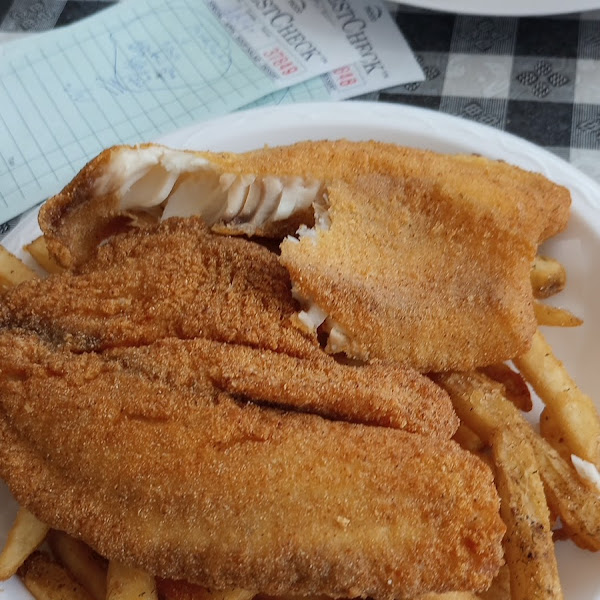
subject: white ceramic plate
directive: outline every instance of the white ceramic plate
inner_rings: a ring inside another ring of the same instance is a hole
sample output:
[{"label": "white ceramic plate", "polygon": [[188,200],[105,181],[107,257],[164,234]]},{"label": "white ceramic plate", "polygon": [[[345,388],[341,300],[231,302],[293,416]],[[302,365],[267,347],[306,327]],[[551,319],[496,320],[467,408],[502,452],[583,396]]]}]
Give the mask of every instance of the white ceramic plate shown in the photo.
[{"label": "white ceramic plate", "polygon": [[498,16],[535,16],[571,13],[600,9],[600,0],[594,0],[471,0],[392,0],[417,7],[448,12],[468,14]]},{"label": "white ceramic plate", "polygon": [[[521,139],[479,124],[423,109],[378,103],[348,102],[269,107],[234,114],[182,130],[161,139],[162,143],[181,148],[242,151],[266,145],[285,144],[304,139],[373,139],[446,152],[478,153],[497,159],[502,159],[527,169],[540,172],[553,180],[570,188],[573,200],[572,217],[567,230],[548,243],[543,252],[559,259],[568,269],[569,279],[567,289],[553,300],[584,318],[585,323],[581,328],[547,332],[547,336],[582,388],[600,401],[600,370],[596,364],[600,347],[600,258],[600,186],[561,159]],[[597,554],[581,551],[568,541],[557,544],[560,571],[566,597],[570,600],[600,600],[600,577]],[[30,214],[3,240],[5,246],[15,252],[38,233],[35,214]],[[15,505],[5,487],[0,487],[0,544],[4,543],[7,531],[15,513]],[[6,593],[0,600],[23,600],[31,598],[15,578],[0,585]]]}]

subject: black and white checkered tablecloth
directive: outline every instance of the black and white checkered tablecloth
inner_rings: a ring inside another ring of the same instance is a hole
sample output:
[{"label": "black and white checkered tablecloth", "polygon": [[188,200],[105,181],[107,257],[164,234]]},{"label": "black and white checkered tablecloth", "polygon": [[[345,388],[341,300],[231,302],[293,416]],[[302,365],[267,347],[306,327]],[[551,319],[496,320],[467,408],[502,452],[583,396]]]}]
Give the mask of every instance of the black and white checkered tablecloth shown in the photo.
[{"label": "black and white checkered tablecloth", "polygon": [[378,93],[379,100],[404,103],[430,108],[490,125],[523,137],[560,155],[600,181],[600,12],[562,17],[528,18],[499,18],[410,11],[399,5],[396,11],[396,20],[422,65],[427,78],[425,82],[405,85]]},{"label": "black and white checkered tablecloth", "polygon": [[[389,8],[423,68],[427,80],[390,88],[368,96],[373,100],[412,105],[437,110],[496,127],[523,137],[561,156],[600,182],[600,11],[560,16],[516,18],[460,15],[423,10],[390,3]],[[78,0],[0,0],[0,42],[22,33],[42,31],[73,22],[112,4],[113,2]],[[0,237],[11,224],[0,225]]]}]

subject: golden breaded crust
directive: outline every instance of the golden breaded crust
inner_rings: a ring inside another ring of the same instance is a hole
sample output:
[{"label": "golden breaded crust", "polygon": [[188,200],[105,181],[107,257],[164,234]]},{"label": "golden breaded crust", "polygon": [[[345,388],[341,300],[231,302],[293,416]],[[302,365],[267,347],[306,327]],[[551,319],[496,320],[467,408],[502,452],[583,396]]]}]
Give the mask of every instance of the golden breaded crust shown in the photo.
[{"label": "golden breaded crust", "polygon": [[313,337],[302,334],[290,321],[297,308],[291,294],[289,276],[274,253],[250,241],[212,235],[198,218],[171,219],[158,226],[116,237],[98,249],[97,256],[76,272],[67,272],[42,280],[29,281],[7,292],[0,311],[0,328],[32,330],[56,346],[76,352],[103,351],[116,348],[136,348],[163,340],[190,340],[190,344],[164,345],[154,369],[196,361],[195,371],[210,371],[212,380],[220,390],[264,403],[317,413],[330,418],[378,424],[448,438],[452,436],[458,424],[447,394],[418,372],[387,363],[351,367],[337,363],[323,352]]},{"label": "golden breaded crust", "polygon": [[568,220],[571,196],[567,189],[554,183],[542,175],[525,170],[502,161],[496,161],[477,155],[446,154],[375,141],[323,140],[299,142],[288,146],[272,147],[240,154],[224,153],[215,156],[201,153],[224,169],[244,172],[296,174],[308,178],[314,178],[330,183],[338,179],[350,183],[365,175],[382,175],[394,178],[423,179],[439,186],[440,190],[451,196],[460,196],[462,201],[474,207],[482,203],[503,216],[508,228],[515,227],[531,230],[531,237],[538,243],[564,229]]},{"label": "golden breaded crust", "polygon": [[289,274],[279,263],[276,255],[259,245],[246,240],[212,235],[199,218],[169,219],[161,225],[117,237],[97,249],[97,255],[77,272],[54,275],[45,280],[30,281],[9,291],[4,298],[5,316],[0,314],[0,325],[30,328],[74,350],[100,350],[116,346],[141,345],[169,336],[185,339],[204,337],[225,342],[241,343],[304,357],[320,350],[316,342],[293,327],[290,320],[297,307],[291,296]]},{"label": "golden breaded crust", "polygon": [[166,368],[160,343],[140,350],[133,366],[92,353],[74,354],[41,342],[35,334],[0,333],[0,473],[20,503],[50,525],[83,539],[101,554],[167,578],[182,579],[214,589],[242,588],[270,593],[327,594],[333,597],[369,596],[383,600],[451,589],[485,589],[502,564],[501,541],[504,529],[498,514],[499,503],[488,467],[453,442],[390,429],[332,421],[314,415],[285,412],[240,401],[215,388],[209,379],[177,362]]},{"label": "golden breaded crust", "polygon": [[154,344],[148,348],[122,348],[105,353],[106,357],[116,360],[128,368],[154,377],[157,373],[178,385],[193,385],[198,374],[208,377],[214,387],[235,397],[251,400],[260,405],[315,414],[331,419],[389,427],[450,440],[459,426],[449,396],[441,388],[416,371],[404,369],[393,363],[376,363],[360,365],[341,365],[323,352],[307,358],[300,358],[263,349],[234,344],[225,344],[204,339],[178,340],[170,338]]},{"label": "golden breaded crust", "polygon": [[340,182],[328,186],[330,226],[297,241],[288,239],[281,244],[281,259],[301,295],[313,301],[349,334],[348,347],[338,347],[352,354],[357,348],[368,357],[385,357],[423,372],[468,369],[509,359],[526,351],[536,327],[529,273],[537,244],[484,205],[474,207],[434,184],[417,180],[399,181],[384,177],[371,176],[357,179],[352,186]]},{"label": "golden breaded crust", "polygon": [[[216,177],[233,174],[263,177],[297,177],[326,184],[338,179],[351,183],[358,177],[373,174],[402,178],[420,178],[434,182],[446,193],[474,205],[483,203],[501,215],[509,227],[523,227],[532,232],[532,237],[540,242],[565,228],[571,198],[567,190],[544,177],[504,163],[477,156],[443,154],[374,141],[356,142],[346,140],[301,142],[288,146],[266,148],[241,154],[200,152],[179,152],[149,144],[136,147],[116,146],[106,150],[84,167],[64,190],[44,204],[40,212],[39,221],[51,253],[63,266],[72,267],[86,261],[99,241],[126,226],[132,218],[131,210],[120,207],[120,199],[134,184],[121,181],[124,170],[135,158],[135,151],[159,155],[162,151],[175,152],[192,162],[178,176],[183,182],[201,161]],[[282,237],[287,233],[293,233],[301,222],[312,224],[312,212],[305,207],[277,220],[269,220],[251,232],[261,235]],[[235,233],[247,232],[238,215],[214,223],[215,231]],[[160,169],[172,169],[175,174],[174,160],[170,160]]]}]

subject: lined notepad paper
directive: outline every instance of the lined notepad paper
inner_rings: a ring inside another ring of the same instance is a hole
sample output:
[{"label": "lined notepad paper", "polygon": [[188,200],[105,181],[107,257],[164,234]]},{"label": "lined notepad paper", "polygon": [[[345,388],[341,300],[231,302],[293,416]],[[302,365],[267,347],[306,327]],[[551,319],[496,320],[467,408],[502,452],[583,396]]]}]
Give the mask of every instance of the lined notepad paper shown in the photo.
[{"label": "lined notepad paper", "polygon": [[[58,192],[88,160],[105,148],[118,143],[139,143],[201,120],[231,112],[286,88],[293,92],[271,97],[271,103],[283,98],[310,99],[312,89],[318,100],[330,94],[319,76],[361,59],[361,53],[340,29],[334,15],[327,13],[321,0],[307,0],[305,14],[284,13],[287,0],[270,0],[266,3],[249,0],[138,0],[119,4],[72,26],[7,45],[0,58],[0,223]],[[294,19],[271,19],[275,10]],[[421,72],[416,64],[409,77],[416,80]],[[285,33],[277,25],[286,21]],[[407,46],[403,51],[414,61]],[[291,25],[295,28],[293,36],[289,35]]]}]

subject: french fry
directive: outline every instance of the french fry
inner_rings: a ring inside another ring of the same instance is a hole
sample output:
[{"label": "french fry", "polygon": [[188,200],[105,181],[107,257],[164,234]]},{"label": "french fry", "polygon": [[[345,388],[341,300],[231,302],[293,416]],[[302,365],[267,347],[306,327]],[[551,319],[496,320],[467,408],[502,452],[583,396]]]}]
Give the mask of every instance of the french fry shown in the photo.
[{"label": "french fry", "polygon": [[540,326],[573,327],[579,326],[583,324],[583,320],[566,309],[561,308],[539,302],[534,302],[534,310],[537,323]]},{"label": "french fry", "polygon": [[501,499],[501,516],[507,527],[507,531],[504,540],[505,557],[510,573],[512,600],[543,600],[562,599],[563,595],[560,583],[548,508],[534,453],[525,435],[518,429],[499,428],[492,438],[492,454],[494,458],[497,488]]},{"label": "french fry", "polygon": [[586,484],[581,481],[572,465],[566,461],[543,439],[531,432],[529,438],[540,469],[540,475],[544,484],[547,502],[552,513],[560,516],[564,532],[575,543],[582,548],[593,551],[600,551],[600,497],[589,489]]},{"label": "french fry", "polygon": [[479,373],[445,373],[432,376],[436,381],[447,390],[459,417],[485,441],[490,442],[495,432],[503,428],[526,432],[538,464],[548,504],[552,514],[560,516],[563,526],[571,539],[582,548],[600,552],[600,497],[592,492],[580,479],[572,465],[561,458],[549,443],[536,434],[515,406],[503,396],[501,387]]},{"label": "french fry", "polygon": [[140,598],[147,600],[158,600],[158,596],[155,578],[151,575],[143,571],[129,567],[117,561],[110,561],[108,567],[106,600],[130,600]]},{"label": "french fry", "polygon": [[531,411],[533,407],[533,403],[531,398],[531,394],[527,385],[521,374],[515,371],[505,363],[497,363],[499,364],[490,365],[482,368],[481,371],[490,378],[500,383],[504,386],[505,395],[516,407],[525,412]]},{"label": "french fry", "polygon": [[28,558],[19,570],[19,574],[25,586],[36,600],[93,600],[84,588],[71,577],[66,569],[50,558],[47,554],[36,552]]},{"label": "french fry", "polygon": [[550,258],[538,255],[534,260],[530,274],[530,278],[534,296],[537,298],[547,298],[561,291],[566,286],[566,271],[562,264],[555,260]]},{"label": "french fry", "polygon": [[516,366],[531,385],[545,404],[555,420],[555,424],[571,453],[599,467],[600,463],[600,418],[592,399],[581,391],[560,360],[556,358],[550,346],[538,330],[533,337],[532,346],[526,354],[514,360]]},{"label": "french fry", "polygon": [[565,461],[570,462],[571,460],[571,453],[566,445],[560,429],[557,425],[555,419],[546,406],[543,410],[540,416],[540,421],[539,425],[540,429],[540,434],[559,454]]},{"label": "french fry", "polygon": [[2,246],[0,246],[0,291],[7,289],[24,281],[37,278],[37,274],[33,270],[17,257],[11,253]]},{"label": "french fry", "polygon": [[54,556],[88,592],[96,600],[106,600],[107,565],[108,561],[102,558],[84,543],[73,538],[64,532],[53,530],[48,535],[48,542]]},{"label": "french fry", "polygon": [[65,270],[49,255],[44,236],[40,236],[32,242],[24,246],[24,250],[28,252],[41,267],[49,273],[59,273]]},{"label": "french fry", "polygon": [[511,600],[510,575],[508,567],[505,563],[498,574],[487,591],[478,593],[478,597],[482,600]]},{"label": "french fry", "polygon": [[9,532],[7,540],[0,556],[0,581],[6,580],[14,575],[26,559],[30,555],[35,551],[44,540],[48,532],[49,528],[26,509],[21,507]]},{"label": "french fry", "polygon": [[466,373],[455,372],[434,374],[432,378],[449,393],[455,410],[461,421],[476,433],[484,442],[489,444],[496,430],[502,427],[510,428],[515,426],[519,427],[525,420],[520,412],[503,394],[502,386],[479,372],[472,372]]},{"label": "french fry", "polygon": [[458,429],[452,438],[464,449],[474,453],[479,453],[484,449],[486,445],[476,433],[463,423],[460,423]]}]

